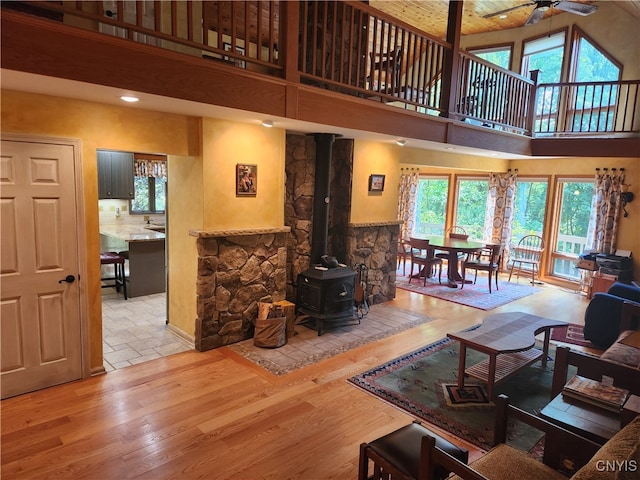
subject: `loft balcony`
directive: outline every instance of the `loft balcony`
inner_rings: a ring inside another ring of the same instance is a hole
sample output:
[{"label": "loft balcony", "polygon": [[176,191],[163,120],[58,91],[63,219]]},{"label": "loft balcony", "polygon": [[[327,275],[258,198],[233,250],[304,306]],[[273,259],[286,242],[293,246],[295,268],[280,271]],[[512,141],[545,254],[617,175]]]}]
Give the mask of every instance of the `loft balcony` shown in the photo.
[{"label": "loft balcony", "polygon": [[359,2],[193,1],[18,2],[2,2],[2,68],[122,88],[306,122],[434,142],[488,149],[529,156],[637,156],[640,121],[638,113],[640,80],[603,82],[538,84],[536,71],[526,78],[454,47],[457,41],[445,42]]}]

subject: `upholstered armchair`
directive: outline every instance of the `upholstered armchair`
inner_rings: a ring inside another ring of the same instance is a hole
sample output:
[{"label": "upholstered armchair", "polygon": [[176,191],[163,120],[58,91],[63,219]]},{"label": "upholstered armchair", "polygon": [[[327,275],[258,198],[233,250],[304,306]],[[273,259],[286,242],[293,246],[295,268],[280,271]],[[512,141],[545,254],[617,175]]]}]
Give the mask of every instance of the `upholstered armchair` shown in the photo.
[{"label": "upholstered armchair", "polygon": [[[614,283],[606,293],[601,292],[594,294],[585,312],[584,338],[600,348],[606,349],[614,343],[621,332],[621,320],[624,302],[629,301],[640,305],[640,288],[634,285]],[[631,319],[631,325],[625,325],[624,329],[639,329],[640,318]]]}]

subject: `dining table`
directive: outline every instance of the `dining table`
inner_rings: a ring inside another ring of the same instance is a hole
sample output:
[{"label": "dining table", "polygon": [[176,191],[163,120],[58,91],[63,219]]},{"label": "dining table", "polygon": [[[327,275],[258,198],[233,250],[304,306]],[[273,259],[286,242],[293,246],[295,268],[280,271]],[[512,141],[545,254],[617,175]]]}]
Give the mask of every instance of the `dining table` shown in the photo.
[{"label": "dining table", "polygon": [[486,247],[485,243],[470,240],[466,240],[455,238],[451,238],[447,236],[425,235],[413,235],[414,238],[429,240],[429,246],[435,249],[446,251],[449,253],[447,270],[448,284],[449,288],[456,288],[463,280],[462,276],[459,271],[459,253],[463,253],[468,254],[478,252]]}]

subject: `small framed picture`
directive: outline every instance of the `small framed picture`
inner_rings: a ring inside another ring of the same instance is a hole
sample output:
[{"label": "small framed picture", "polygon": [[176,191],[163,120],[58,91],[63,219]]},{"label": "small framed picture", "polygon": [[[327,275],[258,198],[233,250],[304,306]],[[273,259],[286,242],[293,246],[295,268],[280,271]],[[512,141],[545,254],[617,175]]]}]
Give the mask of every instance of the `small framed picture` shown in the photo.
[{"label": "small framed picture", "polygon": [[379,174],[372,174],[369,178],[369,191],[378,192],[382,192],[384,189],[385,179],[385,175]]},{"label": "small framed picture", "polygon": [[236,196],[256,196],[257,192],[257,165],[237,164],[236,169],[237,180],[236,189]]}]

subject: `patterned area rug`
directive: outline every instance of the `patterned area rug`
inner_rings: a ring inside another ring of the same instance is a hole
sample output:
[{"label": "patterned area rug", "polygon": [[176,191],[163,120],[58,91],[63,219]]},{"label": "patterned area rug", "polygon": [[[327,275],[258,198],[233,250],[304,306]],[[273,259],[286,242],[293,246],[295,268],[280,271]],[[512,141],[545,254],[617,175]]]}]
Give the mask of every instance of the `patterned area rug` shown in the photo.
[{"label": "patterned area rug", "polygon": [[371,306],[369,313],[361,320],[360,324],[343,326],[332,329],[328,329],[319,337],[316,330],[303,324],[295,326],[296,334],[282,347],[271,349],[257,347],[253,345],[253,338],[226,347],[277,375],[281,375],[363,345],[392,335],[413,327],[432,321],[432,318],[383,303]]},{"label": "patterned area rug", "polygon": [[[457,391],[458,342],[445,338],[418,350],[393,360],[349,379],[353,384],[411,414],[437,426],[484,449],[490,448],[493,440],[495,405],[487,401],[484,384],[471,380],[465,382],[465,390]],[[550,394],[555,348],[550,345],[550,360],[544,369],[538,361],[496,387],[496,394],[504,393],[508,395],[511,403],[527,411],[536,413],[550,401]],[[514,422],[510,427],[508,438],[511,445],[525,451],[530,451],[542,437],[542,433],[519,422]],[[472,365],[486,358],[485,354],[467,349],[467,365]]]},{"label": "patterned area rug", "polygon": [[554,328],[551,335],[550,339],[561,342],[580,346],[595,347],[590,341],[584,339],[583,329],[583,325],[574,324],[570,324],[566,327]]},{"label": "patterned area rug", "polygon": [[[479,277],[476,284],[466,284],[462,290],[459,286],[455,289],[447,286],[445,280],[440,285],[437,279],[427,279],[426,286],[422,286],[422,279],[414,279],[409,285],[407,277],[398,277],[397,288],[423,294],[456,303],[483,310],[490,310],[541,291],[541,289],[530,285],[507,282],[499,282],[499,290],[492,289],[492,293],[489,293],[486,277]],[[446,274],[443,270],[443,279],[446,279]]]}]

